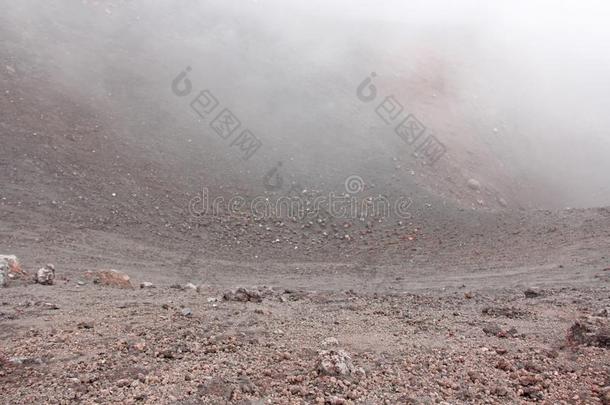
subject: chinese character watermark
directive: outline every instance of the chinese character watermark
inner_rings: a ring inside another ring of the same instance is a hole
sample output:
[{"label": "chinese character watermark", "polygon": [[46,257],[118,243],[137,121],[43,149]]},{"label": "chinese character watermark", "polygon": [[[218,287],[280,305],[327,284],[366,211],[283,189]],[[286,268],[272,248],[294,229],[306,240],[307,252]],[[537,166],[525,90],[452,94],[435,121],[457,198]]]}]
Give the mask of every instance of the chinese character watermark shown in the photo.
[{"label": "chinese character watermark", "polygon": [[[408,113],[404,113],[404,108],[400,102],[396,100],[394,96],[391,95],[386,97],[375,109],[376,114],[388,125],[394,125],[394,132],[408,145],[414,147],[413,155],[424,160],[426,164],[432,166],[445,154],[447,150],[444,144],[437,139],[413,114]],[[378,75],[373,72],[369,77],[365,78],[357,88],[356,93],[358,99],[365,103],[369,103],[373,101],[377,98],[378,92],[377,88],[373,83],[373,79]]]},{"label": "chinese character watermark", "polygon": [[[196,97],[192,99],[189,104],[191,108],[201,120],[207,120],[212,116],[215,111],[220,110],[209,123],[210,128],[222,139],[231,141],[228,145],[237,149],[241,154],[242,159],[249,160],[262,146],[262,142],[253,132],[246,128],[243,128],[241,120],[227,107],[219,109],[220,103],[210,90],[204,89],[198,93]],[[188,67],[176,76],[172,82],[171,87],[172,92],[178,97],[186,97],[192,94],[193,88],[192,82],[188,77],[192,67]]]}]

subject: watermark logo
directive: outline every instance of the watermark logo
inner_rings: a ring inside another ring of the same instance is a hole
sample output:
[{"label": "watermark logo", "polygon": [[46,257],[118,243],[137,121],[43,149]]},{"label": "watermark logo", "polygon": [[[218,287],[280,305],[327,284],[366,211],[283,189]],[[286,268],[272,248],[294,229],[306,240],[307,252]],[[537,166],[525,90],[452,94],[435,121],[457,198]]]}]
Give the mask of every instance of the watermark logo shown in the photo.
[{"label": "watermark logo", "polygon": [[364,181],[361,177],[356,175],[352,175],[347,178],[346,179],[344,183],[345,189],[348,194],[357,194],[363,191],[364,189]]},{"label": "watermark logo", "polygon": [[[249,160],[262,147],[263,143],[253,132],[246,128],[243,128],[242,121],[228,108],[219,108],[220,104],[217,97],[208,89],[201,90],[188,104],[193,111],[202,121],[207,122],[210,128],[222,139],[230,141],[229,147],[234,147],[240,152],[243,160]],[[188,76],[193,69],[189,66],[175,77],[171,84],[171,90],[173,94],[180,98],[189,96],[193,91],[193,85]],[[213,112],[220,110],[215,116]]]},{"label": "watermark logo", "polygon": [[280,191],[283,187],[283,178],[281,175],[279,170],[282,166],[282,162],[278,162],[278,164],[272,168],[264,175],[263,180],[263,185],[266,191],[271,192]]},{"label": "watermark logo", "polygon": [[[375,112],[386,125],[393,125],[395,133],[408,145],[414,147],[413,155],[424,160],[426,164],[432,166],[445,154],[447,150],[444,144],[437,139],[432,133],[427,133],[427,128],[412,114],[405,112],[403,106],[393,95],[389,95],[375,108]],[[365,78],[357,88],[356,93],[358,99],[366,104],[372,102],[378,97],[378,90],[372,81],[378,76],[374,71],[370,76]]]}]

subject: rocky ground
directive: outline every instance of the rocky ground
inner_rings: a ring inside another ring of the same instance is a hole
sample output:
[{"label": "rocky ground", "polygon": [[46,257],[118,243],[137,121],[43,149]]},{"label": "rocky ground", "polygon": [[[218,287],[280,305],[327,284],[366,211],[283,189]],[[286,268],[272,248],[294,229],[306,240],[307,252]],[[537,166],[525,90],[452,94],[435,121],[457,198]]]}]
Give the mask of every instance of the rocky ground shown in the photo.
[{"label": "rocky ground", "polygon": [[[323,147],[333,157],[315,170],[316,160],[291,163],[292,153],[261,155],[259,163],[239,164],[217,137],[203,136],[186,102],[177,104],[169,86],[178,68],[165,53],[159,66],[142,51],[140,36],[168,45],[169,34],[156,24],[136,36],[136,50],[128,48],[122,29],[111,40],[97,22],[112,15],[111,1],[82,2],[82,10],[69,18],[58,3],[38,2],[39,18],[30,13],[20,22],[19,1],[0,17],[0,224],[0,404],[125,404],[483,404],[488,403],[610,404],[610,362],[608,320],[610,301],[610,208],[534,210],[534,206],[563,207],[562,200],[495,157],[487,145],[474,143],[477,132],[449,126],[442,132],[456,134],[449,153],[433,167],[384,141],[367,143],[365,163],[342,142]],[[281,217],[256,218],[249,210],[192,215],[191,202],[205,186],[212,197],[281,198],[298,182],[295,193],[306,201],[330,192],[344,192],[345,177],[366,173],[360,200],[375,196],[410,197],[409,215],[337,218],[320,211],[303,220]],[[286,182],[282,191],[266,190],[263,177],[281,158]],[[65,69],[67,61],[97,60],[102,55],[105,63],[78,63],[80,75]],[[415,81],[420,94],[430,93],[425,76]],[[352,132],[343,128],[331,135],[352,138]],[[140,20],[138,4],[131,4],[134,19]],[[296,156],[307,149],[295,143]],[[450,118],[435,123],[440,131]],[[49,38],[60,38],[49,48]]]},{"label": "rocky ground", "polygon": [[[423,222],[362,228],[352,240],[330,237],[325,244],[318,241],[317,231],[268,223],[266,233],[281,233],[283,244],[261,236],[256,224],[233,234],[236,223],[219,221],[208,226],[206,240],[187,235],[157,235],[117,226],[115,231],[93,230],[56,221],[49,225],[37,213],[8,209],[9,217],[0,218],[0,247],[17,256],[0,258],[5,287],[0,289],[0,403],[132,403],[167,404],[210,403],[433,404],[523,403],[610,404],[610,365],[608,314],[610,306],[610,217],[608,209],[520,212],[493,216],[465,211],[462,217],[436,226]],[[351,225],[340,227],[355,232]]]},{"label": "rocky ground", "polygon": [[[51,285],[13,278],[1,292],[0,325],[3,358],[0,373],[1,403],[240,403],[417,404],[530,403],[610,404],[610,339],[608,325],[610,268],[582,273],[582,282],[567,287],[550,279],[542,289],[494,285],[493,276],[463,277],[463,285],[452,286],[450,281],[400,291],[385,289],[372,292],[365,289],[255,287],[227,289],[205,283],[176,284],[148,282],[143,274],[129,280],[120,272],[63,273],[57,268]],[[329,265],[319,265],[320,272],[332,271]]]}]

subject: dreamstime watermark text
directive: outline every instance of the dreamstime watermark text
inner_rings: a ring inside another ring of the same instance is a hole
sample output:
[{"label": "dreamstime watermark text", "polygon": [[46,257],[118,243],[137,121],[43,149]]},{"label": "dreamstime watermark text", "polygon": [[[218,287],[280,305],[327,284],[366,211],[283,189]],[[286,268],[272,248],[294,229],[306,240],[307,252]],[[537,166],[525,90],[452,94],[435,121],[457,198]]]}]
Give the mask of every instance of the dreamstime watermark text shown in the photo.
[{"label": "dreamstime watermark text", "polygon": [[330,219],[375,219],[392,217],[403,219],[412,218],[409,209],[413,201],[404,195],[398,198],[389,198],[383,195],[360,196],[364,183],[359,176],[349,176],[345,182],[346,192],[340,193],[333,192],[315,195],[304,193],[300,195],[272,197],[266,196],[247,197],[236,195],[229,198],[222,196],[212,197],[207,187],[203,187],[200,193],[190,200],[188,209],[190,216],[199,217],[206,215],[241,215],[248,214],[257,219],[268,219],[281,220],[286,219],[301,220],[310,220],[323,218]]}]

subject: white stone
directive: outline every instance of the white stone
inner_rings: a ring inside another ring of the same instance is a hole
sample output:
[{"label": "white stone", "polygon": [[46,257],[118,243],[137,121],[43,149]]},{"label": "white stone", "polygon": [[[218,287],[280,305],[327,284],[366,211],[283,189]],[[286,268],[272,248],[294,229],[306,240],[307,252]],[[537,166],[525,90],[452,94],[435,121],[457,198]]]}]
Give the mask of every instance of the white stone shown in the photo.
[{"label": "white stone", "polygon": [[40,284],[45,285],[53,285],[55,277],[55,267],[51,264],[47,264],[46,266],[38,270],[36,274],[35,281]]}]

